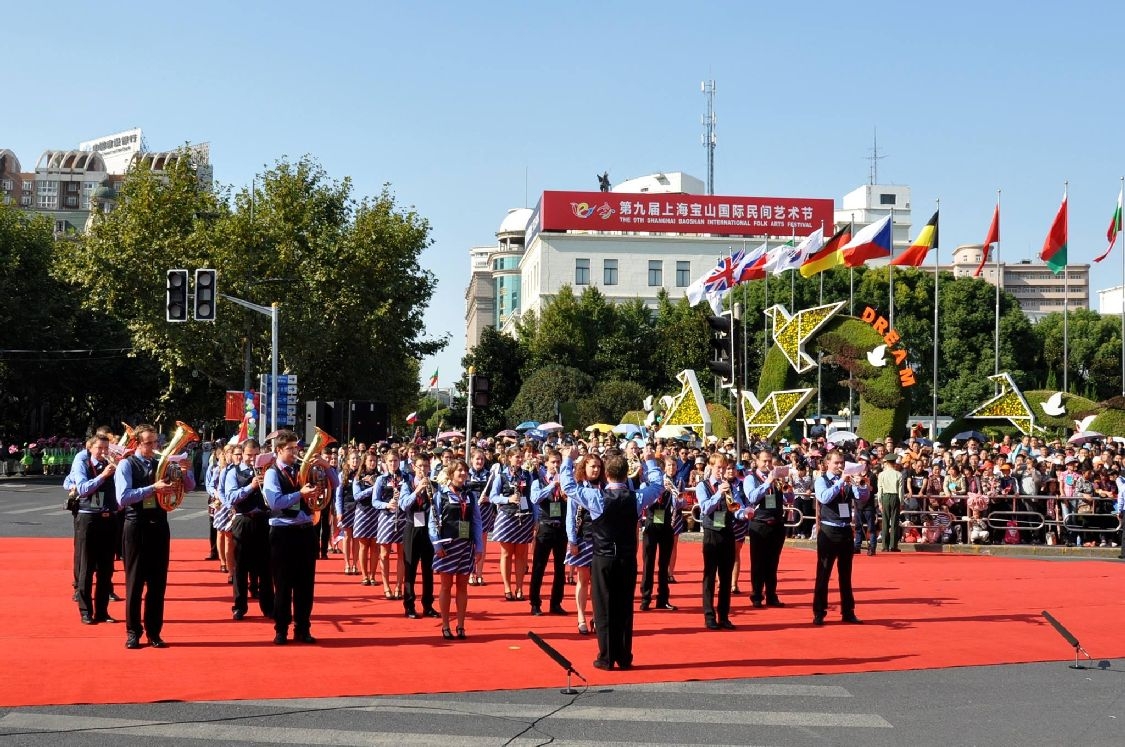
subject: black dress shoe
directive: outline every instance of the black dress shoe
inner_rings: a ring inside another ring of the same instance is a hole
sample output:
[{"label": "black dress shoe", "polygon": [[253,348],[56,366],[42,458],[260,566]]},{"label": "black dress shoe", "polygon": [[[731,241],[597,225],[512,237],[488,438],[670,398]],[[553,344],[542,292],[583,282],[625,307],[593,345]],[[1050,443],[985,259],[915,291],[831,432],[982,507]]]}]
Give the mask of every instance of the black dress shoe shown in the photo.
[{"label": "black dress shoe", "polygon": [[824,626],[824,615],[819,615],[813,617],[812,624],[815,626]]},{"label": "black dress shoe", "polygon": [[602,659],[595,659],[593,663],[594,667],[601,670],[611,670],[613,667],[613,663]]},{"label": "black dress shoe", "polygon": [[125,648],[130,649],[138,649],[141,647],[139,641],[137,637],[133,635],[128,635],[125,644]]},{"label": "black dress shoe", "polygon": [[719,623],[720,628],[727,630],[733,630],[737,627],[729,620],[724,620]]},{"label": "black dress shoe", "polygon": [[541,608],[532,606],[530,610],[530,614],[534,616],[540,616],[543,614]]},{"label": "black dress shoe", "polygon": [[85,625],[90,625],[95,624],[96,620],[93,617],[86,613],[81,614],[81,623]]},{"label": "black dress shoe", "polygon": [[218,556],[217,552],[213,552],[206,556],[205,556],[204,560],[207,561],[211,561],[218,560]]},{"label": "black dress shoe", "polygon": [[640,605],[640,610],[643,611],[647,611],[649,610],[651,605],[650,602],[642,602]]},{"label": "black dress shoe", "polygon": [[853,615],[844,616],[841,620],[845,623],[852,624],[861,624],[864,622],[861,620],[853,614]]},{"label": "black dress shoe", "polygon": [[79,590],[75,590],[72,595],[72,601],[78,602],[81,598]]},{"label": "black dress shoe", "polygon": [[705,623],[707,629],[712,630],[719,630],[720,626],[718,622],[714,620],[708,619]]},{"label": "black dress shoe", "polygon": [[419,616],[417,612],[413,610],[409,610],[405,612],[405,617],[409,619],[419,619]]},{"label": "black dress shoe", "polygon": [[123,599],[114,592],[110,592],[108,599],[111,601],[118,602]]},{"label": "black dress shoe", "polygon": [[283,633],[276,633],[273,639],[273,643],[276,645],[286,645],[288,642],[287,634]]},{"label": "black dress shoe", "polygon": [[616,666],[621,670],[630,670],[632,667],[632,663],[618,662],[617,661]]},{"label": "black dress shoe", "polygon": [[439,618],[441,617],[440,613],[436,610],[432,608],[429,608],[423,611],[423,616],[427,618]]},{"label": "black dress shoe", "polygon": [[294,639],[295,641],[306,644],[317,644],[317,639],[308,633],[303,633],[301,634],[295,634]]},{"label": "black dress shoe", "polygon": [[560,606],[552,606],[549,611],[551,615],[559,615],[564,616],[569,614],[565,609]]},{"label": "black dress shoe", "polygon": [[242,610],[237,610],[233,612],[233,620],[241,620],[245,618],[246,612]]},{"label": "black dress shoe", "polygon": [[660,604],[656,605],[656,610],[672,611],[676,611],[677,607],[669,603]]},{"label": "black dress shoe", "polygon": [[781,608],[786,606],[784,602],[776,598],[771,600],[767,600],[766,605],[769,607],[774,607]]},{"label": "black dress shoe", "polygon": [[168,644],[160,637],[150,637],[149,640],[150,645],[154,648],[167,648]]},{"label": "black dress shoe", "polygon": [[760,600],[751,600],[752,602],[752,606],[755,608],[764,608],[765,606],[764,602]]},{"label": "black dress shoe", "polygon": [[94,616],[94,622],[101,623],[116,623],[120,621],[107,614],[103,615],[98,615]]}]

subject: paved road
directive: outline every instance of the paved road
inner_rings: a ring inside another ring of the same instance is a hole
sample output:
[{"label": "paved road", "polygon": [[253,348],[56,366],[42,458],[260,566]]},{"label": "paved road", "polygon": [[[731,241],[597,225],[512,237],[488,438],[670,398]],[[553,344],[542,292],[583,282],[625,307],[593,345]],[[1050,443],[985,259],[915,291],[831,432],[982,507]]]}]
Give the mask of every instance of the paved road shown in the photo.
[{"label": "paved road", "polygon": [[[67,497],[61,486],[62,477],[23,480],[7,479],[0,480],[0,537],[73,537],[72,515],[63,508]],[[183,504],[169,516],[172,538],[206,538],[208,529],[205,493],[198,490],[186,495]]]},{"label": "paved road", "polygon": [[0,711],[0,745],[198,745],[202,744],[481,745],[626,745],[639,744],[716,745],[909,745],[913,746],[1062,744],[1119,745],[1125,737],[1124,669],[1074,671],[1059,663],[836,676],[641,685],[591,690],[576,696],[561,695],[556,689],[386,698],[355,698],[103,706],[43,707]]}]

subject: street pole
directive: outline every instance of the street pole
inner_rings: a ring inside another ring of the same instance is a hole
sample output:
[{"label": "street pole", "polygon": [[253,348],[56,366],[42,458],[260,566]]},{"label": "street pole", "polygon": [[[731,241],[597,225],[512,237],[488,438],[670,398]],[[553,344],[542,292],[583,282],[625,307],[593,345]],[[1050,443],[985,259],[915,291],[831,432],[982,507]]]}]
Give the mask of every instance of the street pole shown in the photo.
[{"label": "street pole", "polygon": [[468,382],[466,418],[465,436],[466,438],[466,447],[464,458],[468,463],[470,457],[469,448],[473,435],[473,400],[474,384],[475,366],[470,366],[468,370]]},{"label": "street pole", "polygon": [[271,392],[269,414],[269,429],[266,434],[277,430],[278,364],[279,326],[279,303],[275,301],[270,307],[263,306],[225,294],[219,294],[224,298],[239,305],[270,317],[271,321]]}]

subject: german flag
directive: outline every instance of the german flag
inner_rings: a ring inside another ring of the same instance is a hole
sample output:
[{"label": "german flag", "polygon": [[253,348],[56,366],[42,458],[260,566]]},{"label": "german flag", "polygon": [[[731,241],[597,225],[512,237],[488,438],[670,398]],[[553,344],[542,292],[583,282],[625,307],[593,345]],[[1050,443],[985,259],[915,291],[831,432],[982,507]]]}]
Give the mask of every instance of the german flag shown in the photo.
[{"label": "german flag", "polygon": [[931,219],[923,228],[911,246],[901,255],[891,260],[889,264],[899,266],[919,267],[923,264],[930,250],[938,246],[938,232],[939,212],[935,211]]},{"label": "german flag", "polygon": [[840,251],[841,247],[851,240],[851,224],[849,223],[840,229],[816,252],[808,257],[800,267],[802,277],[809,278],[821,272],[836,266],[843,264],[843,258]]}]

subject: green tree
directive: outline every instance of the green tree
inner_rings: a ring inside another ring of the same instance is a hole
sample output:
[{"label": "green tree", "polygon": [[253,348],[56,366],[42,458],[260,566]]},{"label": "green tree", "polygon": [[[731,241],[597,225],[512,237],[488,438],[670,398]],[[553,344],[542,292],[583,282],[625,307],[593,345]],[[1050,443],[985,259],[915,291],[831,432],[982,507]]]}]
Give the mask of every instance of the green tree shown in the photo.
[{"label": "green tree", "polygon": [[600,422],[617,424],[623,413],[632,410],[641,410],[645,399],[651,392],[639,382],[625,380],[611,379],[595,383],[593,391],[589,396],[581,399],[577,403],[577,411],[578,423],[567,423],[568,426],[584,426]]},{"label": "green tree", "polygon": [[[547,365],[526,378],[508,413],[509,421],[514,424],[527,420],[543,422],[554,419],[558,411],[565,405],[571,406],[589,394],[593,389],[594,379],[577,368],[559,365]],[[567,426],[571,425],[567,417]]]},{"label": "green tree", "polygon": [[[486,434],[491,434],[508,427],[507,412],[519,392],[523,382],[522,373],[526,353],[523,346],[513,338],[492,328],[484,328],[479,341],[462,359],[463,373],[459,388],[462,393],[469,392],[468,369],[474,367],[477,375],[489,378],[489,404],[484,407],[473,407],[473,430]],[[465,394],[455,398],[450,421],[462,426],[465,422]]]},{"label": "green tree", "polygon": [[678,390],[680,386],[675,376],[684,369],[693,369],[705,376],[710,355],[709,330],[706,319],[710,312],[705,303],[692,307],[684,297],[674,303],[663,289],[658,296],[655,326],[655,338],[650,341],[655,354],[650,366],[658,377],[653,388],[656,392]]},{"label": "green tree", "polygon": [[1064,319],[1062,313],[1052,313],[1043,318],[1034,328],[1042,355],[1042,367],[1054,374],[1054,381],[1061,389],[1064,356],[1067,360],[1068,391],[1097,400],[1107,399],[1121,392],[1121,342],[1119,317],[1103,317],[1095,311],[1087,309],[1077,309],[1070,312],[1064,329]]}]

